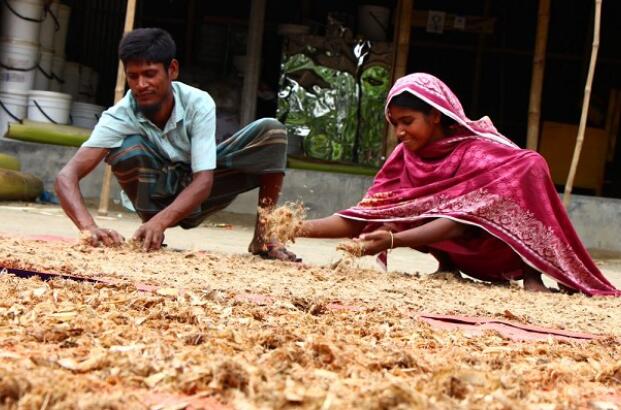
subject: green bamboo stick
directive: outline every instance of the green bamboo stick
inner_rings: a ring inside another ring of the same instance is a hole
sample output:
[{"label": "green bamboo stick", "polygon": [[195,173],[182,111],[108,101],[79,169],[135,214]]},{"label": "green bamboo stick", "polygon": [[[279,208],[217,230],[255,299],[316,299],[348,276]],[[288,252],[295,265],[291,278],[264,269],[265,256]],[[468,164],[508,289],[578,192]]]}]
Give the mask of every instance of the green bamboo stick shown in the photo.
[{"label": "green bamboo stick", "polygon": [[0,200],[5,200],[30,201],[36,199],[43,191],[43,183],[40,179],[33,175],[11,170],[0,169]]},{"label": "green bamboo stick", "polygon": [[15,157],[7,154],[0,153],[0,169],[6,169],[10,170],[19,171],[21,168],[21,164],[19,160]]},{"label": "green bamboo stick", "polygon": [[89,137],[91,130],[67,125],[61,125],[24,120],[22,124],[16,123],[10,123],[9,128],[6,134],[6,138],[22,141],[48,144],[73,147],[80,147]]}]

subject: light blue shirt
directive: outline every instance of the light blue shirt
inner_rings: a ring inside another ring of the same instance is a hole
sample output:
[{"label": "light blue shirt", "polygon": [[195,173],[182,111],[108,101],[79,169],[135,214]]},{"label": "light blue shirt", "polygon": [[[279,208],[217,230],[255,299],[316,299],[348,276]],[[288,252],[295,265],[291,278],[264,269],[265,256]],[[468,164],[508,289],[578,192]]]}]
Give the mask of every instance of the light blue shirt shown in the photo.
[{"label": "light blue shirt", "polygon": [[130,91],[115,105],[104,112],[89,138],[82,146],[96,148],[117,148],[121,146],[125,137],[138,134],[145,137],[156,146],[161,155],[173,162],[189,163],[193,172],[216,169],[216,144],[215,140],[216,110],[215,104],[210,95],[206,92],[179,82],[173,82],[172,87],[174,99],[174,106],[170,117],[162,130],[145,117],[140,112],[137,108],[135,100]]}]

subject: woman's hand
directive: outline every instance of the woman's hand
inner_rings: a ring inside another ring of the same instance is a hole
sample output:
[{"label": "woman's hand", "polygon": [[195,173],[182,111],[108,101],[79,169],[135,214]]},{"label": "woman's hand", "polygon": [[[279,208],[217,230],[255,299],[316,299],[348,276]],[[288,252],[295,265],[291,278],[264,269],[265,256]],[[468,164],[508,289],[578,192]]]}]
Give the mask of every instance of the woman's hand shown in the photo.
[{"label": "woman's hand", "polygon": [[362,251],[363,255],[374,255],[381,252],[391,248],[393,244],[393,234],[389,231],[384,229],[380,229],[369,233],[360,235],[356,240],[362,242]]}]

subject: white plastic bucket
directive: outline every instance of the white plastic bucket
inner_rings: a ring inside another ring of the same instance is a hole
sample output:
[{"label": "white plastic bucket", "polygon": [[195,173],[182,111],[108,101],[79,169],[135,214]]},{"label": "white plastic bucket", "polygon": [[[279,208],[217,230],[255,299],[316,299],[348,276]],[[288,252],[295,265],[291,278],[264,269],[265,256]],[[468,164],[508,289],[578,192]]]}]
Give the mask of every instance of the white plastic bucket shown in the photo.
[{"label": "white plastic bucket", "polygon": [[28,119],[35,121],[62,124],[69,124],[71,101],[71,95],[48,91],[31,90],[28,94],[28,104],[27,115]]},{"label": "white plastic bucket", "polygon": [[34,81],[35,72],[39,59],[39,49],[38,45],[14,40],[5,39],[0,41],[0,60],[2,64],[0,68],[0,91],[27,90],[32,88]]},{"label": "white plastic bucket", "polygon": [[368,39],[374,41],[386,41],[389,25],[390,13],[390,9],[385,7],[373,5],[361,5],[358,9],[358,25],[359,33]]},{"label": "white plastic bucket", "polygon": [[104,107],[97,105],[88,103],[80,102],[73,102],[71,112],[72,125],[79,127],[91,129],[94,128],[100,117],[104,109]]},{"label": "white plastic bucket", "polygon": [[40,45],[42,50],[49,51],[53,51],[54,45],[54,38],[56,31],[60,28],[58,19],[59,13],[58,15],[59,6],[58,2],[54,0],[48,7],[46,11],[45,9],[44,19],[41,25],[39,40]]},{"label": "white plastic bucket", "polygon": [[0,136],[3,136],[7,131],[9,123],[22,121],[26,117],[28,93],[24,91],[0,92]]},{"label": "white plastic bucket", "polygon": [[63,4],[59,4],[58,9],[58,15],[59,29],[55,32],[54,39],[53,47],[55,55],[61,56],[65,57],[65,47],[70,16],[71,12],[71,8],[68,6]]},{"label": "white plastic bucket", "polygon": [[44,11],[43,0],[2,0],[0,4],[1,13],[0,36],[2,38],[38,44],[41,24],[43,20]]},{"label": "white plastic bucket", "polygon": [[65,60],[64,56],[60,56],[54,55],[52,59],[52,77],[54,77],[50,80],[49,87],[50,91],[60,92],[62,90],[62,86],[64,82],[64,74]]},{"label": "white plastic bucket", "polygon": [[77,100],[79,95],[80,81],[80,65],[76,62],[72,62],[66,61],[64,68],[64,82],[61,88],[63,93],[70,94],[74,100]]},{"label": "white plastic bucket", "polygon": [[84,65],[80,65],[79,90],[79,94],[78,101],[88,102],[91,96],[91,77],[93,72],[92,68]]},{"label": "white plastic bucket", "polygon": [[50,82],[52,79],[52,69],[53,53],[50,51],[41,50],[41,56],[35,75],[34,83],[31,89],[40,90],[48,90],[50,86]]}]

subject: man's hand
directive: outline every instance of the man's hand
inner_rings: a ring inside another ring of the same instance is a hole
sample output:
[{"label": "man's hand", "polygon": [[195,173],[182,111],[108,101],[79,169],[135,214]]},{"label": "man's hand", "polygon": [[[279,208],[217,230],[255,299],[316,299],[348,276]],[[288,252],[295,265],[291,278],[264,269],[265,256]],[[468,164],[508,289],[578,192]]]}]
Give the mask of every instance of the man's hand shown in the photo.
[{"label": "man's hand", "polygon": [[101,228],[96,226],[93,226],[82,231],[89,235],[84,237],[92,246],[99,246],[100,244],[111,247],[114,246],[118,246],[124,243],[124,237],[114,230],[110,229]]},{"label": "man's hand", "polygon": [[166,228],[153,219],[141,225],[135,233],[132,240],[142,243],[142,247],[144,251],[157,250],[161,248],[162,243],[164,239],[164,232]]},{"label": "man's hand", "polygon": [[359,238],[355,239],[357,241],[362,242],[363,247],[362,248],[363,255],[374,255],[388,249],[390,249],[391,245],[391,234],[388,230],[380,229],[369,233],[360,235]]}]

